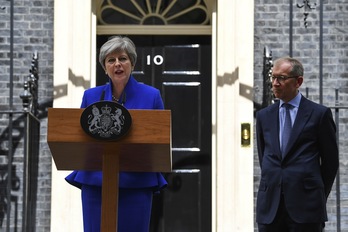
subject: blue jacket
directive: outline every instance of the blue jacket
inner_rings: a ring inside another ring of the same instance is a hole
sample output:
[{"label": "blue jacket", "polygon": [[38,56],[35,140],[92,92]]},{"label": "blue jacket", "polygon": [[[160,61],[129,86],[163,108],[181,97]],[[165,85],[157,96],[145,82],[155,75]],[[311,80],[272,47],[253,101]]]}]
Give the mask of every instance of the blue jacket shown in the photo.
[{"label": "blue jacket", "polygon": [[[159,90],[155,88],[138,82],[131,76],[125,88],[120,100],[121,101],[123,100],[124,107],[128,109],[163,109],[164,107],[162,99]],[[119,179],[119,188],[152,188],[156,191],[166,186],[167,183],[160,173],[129,172],[120,172]],[[74,171],[65,178],[69,183],[79,188],[84,184],[98,186],[102,186],[102,171]],[[94,103],[101,100],[107,100],[112,101],[112,86],[109,82],[108,84],[88,89],[84,93],[81,108],[85,108]],[[104,95],[104,99],[100,98]]]}]

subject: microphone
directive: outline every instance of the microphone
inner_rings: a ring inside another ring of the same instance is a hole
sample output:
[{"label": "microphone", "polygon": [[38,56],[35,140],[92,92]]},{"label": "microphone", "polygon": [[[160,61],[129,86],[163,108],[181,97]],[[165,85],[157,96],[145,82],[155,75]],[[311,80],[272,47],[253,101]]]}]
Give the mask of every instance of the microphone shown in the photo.
[{"label": "microphone", "polygon": [[105,90],[104,89],[101,95],[100,100],[101,101],[103,101],[105,96]]},{"label": "microphone", "polygon": [[122,96],[122,99],[121,104],[124,105],[126,101],[126,93],[124,92]]}]

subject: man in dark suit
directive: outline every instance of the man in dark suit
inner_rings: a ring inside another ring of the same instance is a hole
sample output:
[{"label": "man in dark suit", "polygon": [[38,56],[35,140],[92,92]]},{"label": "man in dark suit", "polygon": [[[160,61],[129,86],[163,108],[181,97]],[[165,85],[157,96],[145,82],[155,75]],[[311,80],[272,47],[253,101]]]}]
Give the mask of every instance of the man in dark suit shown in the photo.
[{"label": "man in dark suit", "polygon": [[[321,231],[324,224],[327,219],[326,202],[332,187],[338,168],[338,149],[336,139],[336,128],[330,109],[324,106],[315,103],[307,99],[299,93],[299,88],[303,82],[303,66],[298,60],[288,57],[275,60],[272,75],[272,89],[275,96],[279,101],[259,111],[256,117],[256,126],[257,146],[261,173],[261,177],[257,199],[256,218],[260,232],[314,232]],[[290,129],[284,127],[287,112],[284,103],[289,104]],[[288,135],[289,139],[284,138],[283,134]],[[284,144],[285,140],[289,141]]]}]

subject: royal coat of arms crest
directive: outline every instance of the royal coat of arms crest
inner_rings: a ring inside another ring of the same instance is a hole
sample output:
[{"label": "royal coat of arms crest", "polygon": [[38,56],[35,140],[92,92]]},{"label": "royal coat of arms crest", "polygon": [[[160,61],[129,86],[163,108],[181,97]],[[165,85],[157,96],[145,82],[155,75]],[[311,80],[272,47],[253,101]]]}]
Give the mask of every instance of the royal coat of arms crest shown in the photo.
[{"label": "royal coat of arms crest", "polygon": [[131,125],[131,118],[130,114],[126,108],[120,104],[110,101],[101,101],[93,104],[87,107],[83,112],[81,116],[81,125],[85,132],[95,138],[108,140],[113,139],[117,139],[125,134],[129,129]]}]

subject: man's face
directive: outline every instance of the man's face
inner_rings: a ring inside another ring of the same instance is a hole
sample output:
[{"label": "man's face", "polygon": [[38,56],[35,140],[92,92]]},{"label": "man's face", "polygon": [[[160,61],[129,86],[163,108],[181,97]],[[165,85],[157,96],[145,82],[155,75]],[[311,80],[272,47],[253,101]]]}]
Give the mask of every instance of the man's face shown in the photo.
[{"label": "man's face", "polygon": [[272,89],[274,94],[276,98],[283,100],[285,102],[287,102],[294,98],[297,94],[298,93],[298,89],[301,85],[303,81],[303,77],[301,76],[291,76],[290,72],[291,72],[292,68],[291,64],[287,62],[281,62],[283,63],[278,63],[273,67],[272,74]]}]

